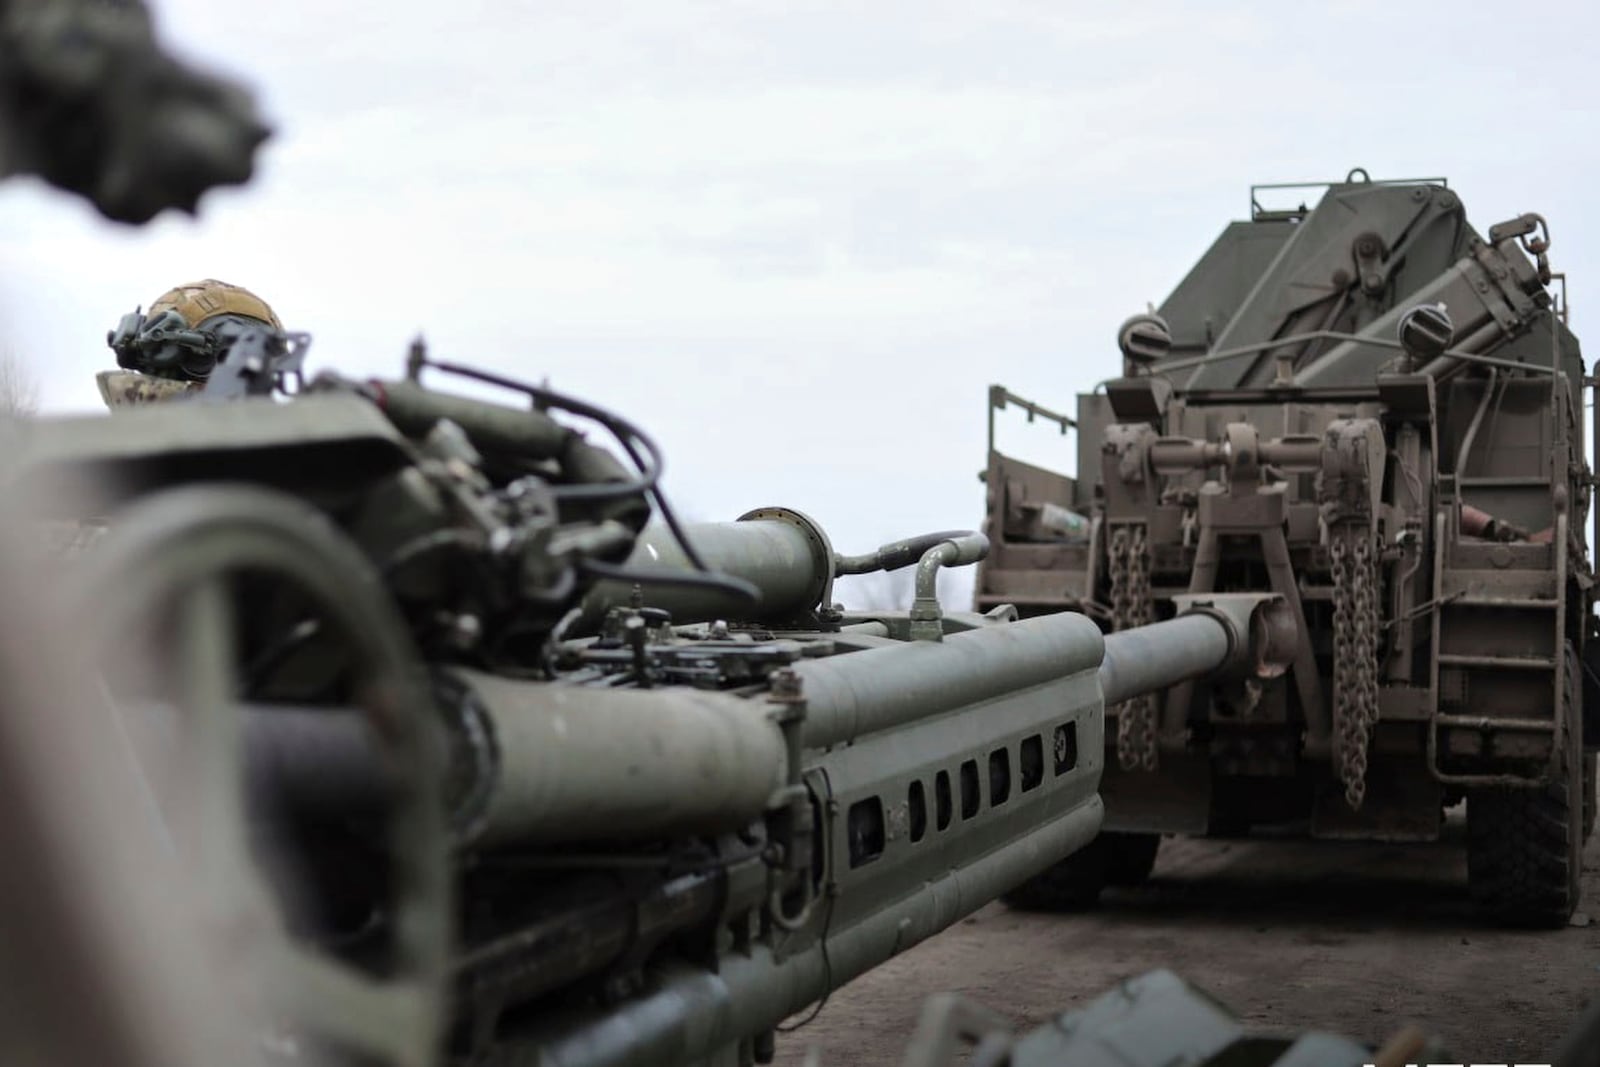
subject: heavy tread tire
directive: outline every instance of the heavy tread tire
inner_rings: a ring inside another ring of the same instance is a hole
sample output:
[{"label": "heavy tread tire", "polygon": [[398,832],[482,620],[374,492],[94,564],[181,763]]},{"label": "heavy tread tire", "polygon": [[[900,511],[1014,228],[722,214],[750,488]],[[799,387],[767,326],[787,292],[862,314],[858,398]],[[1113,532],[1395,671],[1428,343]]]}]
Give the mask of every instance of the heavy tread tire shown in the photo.
[{"label": "heavy tread tire", "polygon": [[1538,789],[1486,789],[1474,791],[1468,802],[1468,875],[1470,891],[1476,906],[1493,918],[1512,925],[1563,926],[1576,907],[1577,850],[1573,846],[1574,815],[1569,784],[1561,784]]},{"label": "heavy tread tire", "polygon": [[1086,910],[1095,906],[1106,885],[1109,851],[1102,833],[1073,855],[1059,862],[1002,896],[1001,900],[1009,906],[1020,910],[1065,912]]},{"label": "heavy tread tire", "polygon": [[1597,771],[1600,771],[1600,753],[1588,752],[1583,758],[1582,840],[1585,844],[1591,839],[1595,826],[1597,802]]},{"label": "heavy tread tire", "polygon": [[1126,887],[1137,886],[1147,880],[1153,869],[1161,843],[1161,834],[1141,833],[1102,833],[1101,837],[1107,839],[1108,851],[1106,869],[1106,883],[1111,886]]},{"label": "heavy tread tire", "polygon": [[1541,788],[1480,788],[1468,793],[1468,877],[1470,894],[1480,910],[1493,919],[1510,925],[1549,927],[1564,925],[1576,908],[1579,899],[1584,812],[1583,787],[1586,763],[1573,729],[1564,730],[1568,743],[1562,779]]}]

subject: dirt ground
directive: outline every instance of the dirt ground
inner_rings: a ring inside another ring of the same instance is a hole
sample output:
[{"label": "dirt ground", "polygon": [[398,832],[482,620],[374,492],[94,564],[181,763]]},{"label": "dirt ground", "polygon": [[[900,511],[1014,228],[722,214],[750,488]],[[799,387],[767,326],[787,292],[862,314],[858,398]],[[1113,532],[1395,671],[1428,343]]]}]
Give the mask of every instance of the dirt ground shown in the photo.
[{"label": "dirt ground", "polygon": [[1263,1031],[1325,1029],[1376,1043],[1411,1021],[1444,1038],[1455,1056],[1476,1063],[1540,1062],[1586,1003],[1600,994],[1600,833],[1590,843],[1585,857],[1583,910],[1566,929],[1523,932],[1486,927],[1472,915],[1466,893],[1462,826],[1453,819],[1446,842],[1422,846],[1245,839],[1231,840],[1165,839],[1150,883],[1136,889],[1108,891],[1099,910],[1081,915],[1029,914],[994,904],[836,993],[812,1023],[778,1041],[778,1064],[800,1065],[809,1046],[819,1050],[822,1067],[897,1064],[924,997],[943,990],[960,992],[1030,1027],[1089,1001],[1121,980],[1164,966],[1199,984]]}]

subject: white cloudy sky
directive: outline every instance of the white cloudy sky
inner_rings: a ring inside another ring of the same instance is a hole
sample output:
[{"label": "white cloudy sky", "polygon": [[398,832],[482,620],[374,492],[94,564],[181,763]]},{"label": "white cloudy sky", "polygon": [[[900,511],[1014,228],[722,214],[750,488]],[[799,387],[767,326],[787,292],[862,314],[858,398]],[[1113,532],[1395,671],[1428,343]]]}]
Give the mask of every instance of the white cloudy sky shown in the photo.
[{"label": "white cloudy sky", "polygon": [[[278,129],[253,187],[210,194],[197,221],[172,218],[142,232],[102,224],[88,208],[17,181],[0,190],[0,329],[35,370],[47,410],[93,410],[92,372],[112,364],[103,336],[119,315],[178,281],[215,275],[266,295],[290,326],[314,333],[313,362],[353,373],[396,373],[408,338],[421,329],[437,354],[527,375],[609,404],[650,427],[669,453],[667,486],[684,511],[711,519],[778,502],[813,513],[847,552],[916,530],[978,524],[986,386],[993,381],[1057,407],[1117,367],[1112,331],[1124,316],[1162,298],[1227,221],[1245,213],[1250,182],[1333,179],[1359,164],[1378,178],[1447,175],[1479,227],[1531,209],[1550,218],[1555,267],[1571,272],[1575,327],[1582,333],[1600,276],[1596,62],[1600,4],[1124,2],[631,2],[155,0],[167,39],[252,81]],[[1072,463],[1062,440],[1020,423],[1001,439],[1024,455]]]}]

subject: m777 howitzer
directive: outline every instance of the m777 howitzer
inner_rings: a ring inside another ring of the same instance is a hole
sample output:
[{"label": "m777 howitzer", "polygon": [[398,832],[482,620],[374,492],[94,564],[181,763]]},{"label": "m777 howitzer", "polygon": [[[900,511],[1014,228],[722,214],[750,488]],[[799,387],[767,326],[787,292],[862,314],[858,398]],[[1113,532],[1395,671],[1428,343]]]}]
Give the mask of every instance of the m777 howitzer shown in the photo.
[{"label": "m777 howitzer", "polygon": [[1161,833],[1238,833],[1255,824],[1299,823],[1314,837],[1426,842],[1440,836],[1444,809],[1466,799],[1470,892],[1489,915],[1516,923],[1564,924],[1578,903],[1580,852],[1593,827],[1600,693],[1593,685],[1594,580],[1584,528],[1591,517],[1592,465],[1581,418],[1589,377],[1554,293],[1545,220],[1529,213],[1476,233],[1442,179],[1376,183],[1357,170],[1309,209],[1266,211],[1252,190],[1252,219],[1231,224],[1156,312],[1128,320],[1119,333],[1124,372],[1078,400],[1075,417],[1059,414],[994,387],[990,412],[1013,405],[1077,431],[1077,475],[1072,478],[989,451],[987,526],[995,548],[980,570],[976,604],[1014,603],[1026,614],[1081,608],[1115,631],[1167,616],[1183,598],[1215,590],[1276,592],[1285,598],[1298,634],[1293,663],[1285,676],[1230,693],[1185,686],[1116,706],[1107,735],[1106,836],[1021,894],[1027,900],[1080,906],[1094,899],[1113,871],[1149,872]]},{"label": "m777 howitzer", "polygon": [[[789,509],[762,508],[733,523],[681,527],[660,497],[656,446],[625,419],[549,391],[430,361],[418,351],[406,380],[358,383],[324,374],[289,399],[175,400],[95,418],[41,419],[24,427],[11,491],[33,497],[47,518],[102,525],[104,532],[59,562],[74,593],[80,660],[102,674],[118,725],[141,755],[163,828],[206,896],[205,922],[222,933],[218,983],[239,987],[268,1049],[407,1065],[436,1062],[590,1064],[744,1062],[767,1059],[779,1024],[853,978],[968,914],[1090,841],[1099,828],[1103,705],[1192,679],[1260,680],[1283,669],[1281,597],[1203,595],[1172,620],[1106,638],[1089,618],[942,611],[934,592],[938,570],[982,558],[982,535],[939,532],[858,556],[837,555],[816,523]],[[908,611],[852,615],[831,606],[834,576],[915,564],[918,596]],[[521,402],[509,405],[441,392],[420,381],[423,369],[511,389]],[[611,430],[634,470],[548,414],[559,409]]]}]

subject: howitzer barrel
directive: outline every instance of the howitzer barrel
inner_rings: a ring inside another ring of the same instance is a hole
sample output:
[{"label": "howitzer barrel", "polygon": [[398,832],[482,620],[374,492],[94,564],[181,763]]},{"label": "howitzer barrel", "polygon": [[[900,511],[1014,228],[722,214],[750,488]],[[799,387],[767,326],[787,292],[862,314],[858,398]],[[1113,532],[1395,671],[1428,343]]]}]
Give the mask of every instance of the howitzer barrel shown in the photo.
[{"label": "howitzer barrel", "polygon": [[[461,845],[556,844],[580,840],[638,840],[677,835],[712,834],[743,828],[760,818],[785,780],[786,750],[783,734],[763,703],[728,694],[688,689],[627,690],[577,686],[565,687],[462,671],[451,674],[442,703],[449,736],[449,807],[454,836]],[[256,704],[245,709],[246,782],[252,794],[276,807],[358,816],[382,809],[392,784],[364,717],[351,708]],[[175,708],[142,704],[140,714],[167,738],[177,729]]]},{"label": "howitzer barrel", "polygon": [[1103,699],[1108,707],[1225,669],[1263,679],[1283,674],[1294,655],[1299,636],[1296,614],[1277,594],[1235,593],[1229,594],[1185,594],[1172,598],[1180,614],[1174,619],[1108,634],[1098,676]]},{"label": "howitzer barrel", "polygon": [[1217,617],[1204,614],[1192,614],[1170,620],[1106,635],[1104,657],[1098,669],[1101,689],[1106,705],[1115,705],[1138,696],[1153,693],[1217,669],[1228,658],[1232,645],[1230,631]]},{"label": "howitzer barrel", "polygon": [[[533,843],[730,830],[759,819],[783,781],[786,748],[782,733],[764,703],[725,693],[678,688],[636,690],[552,685],[464,671],[452,671],[440,697],[451,731],[452,821],[463,844]],[[955,634],[942,642],[911,642],[795,664],[806,706],[802,737],[805,748],[822,748],[1097,669],[1106,645],[1097,624],[1081,614],[1057,614]],[[304,802],[330,796],[325,782],[377,782],[379,777],[352,748],[350,714],[310,709],[264,709],[252,717],[251,756],[258,782],[272,781]]]},{"label": "howitzer barrel", "polygon": [[948,709],[981,704],[1002,695],[1096,667],[1104,701],[1109,706],[1215,672],[1233,663],[1262,675],[1280,672],[1292,652],[1295,629],[1280,598],[1258,594],[1221,594],[1178,598],[1187,613],[1176,619],[1106,635],[1086,616],[1069,612],[953,634],[941,642],[913,642],[876,650],[871,657],[839,656],[798,664],[793,670],[802,679],[807,709],[803,735],[808,748],[837,745]]},{"label": "howitzer barrel", "polygon": [[[451,732],[452,815],[458,840],[466,845],[535,844],[725,832],[747,826],[767,813],[785,781],[789,745],[772,706],[760,699],[690,688],[626,689],[533,682],[456,669],[441,683],[440,698]],[[1106,635],[1083,614],[1056,614],[957,633],[940,642],[906,642],[794,664],[805,709],[800,736],[806,750],[827,749],[964,708],[978,709],[1029,690],[1094,670],[1102,701],[1112,705],[1231,667],[1266,676],[1281,672],[1294,648],[1295,628],[1280,598],[1259,593],[1176,597],[1184,614],[1172,620]],[[246,732],[254,781],[283,788],[300,804],[360,808],[383,780],[349,715],[330,710],[259,709]]]},{"label": "howitzer barrel", "polygon": [[1055,614],[953,634],[942,642],[911,642],[873,650],[872,655],[846,655],[796,664],[794,671],[801,679],[806,702],[804,741],[809,748],[836,745],[944,711],[984,702],[1098,666],[1104,650],[1104,639],[1096,623],[1080,614]]}]

